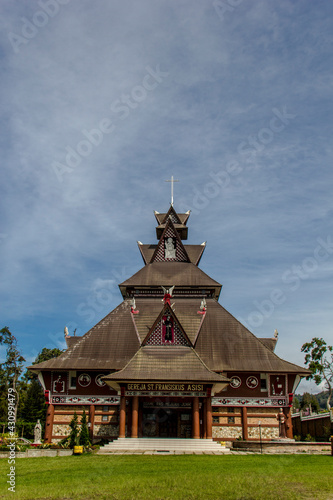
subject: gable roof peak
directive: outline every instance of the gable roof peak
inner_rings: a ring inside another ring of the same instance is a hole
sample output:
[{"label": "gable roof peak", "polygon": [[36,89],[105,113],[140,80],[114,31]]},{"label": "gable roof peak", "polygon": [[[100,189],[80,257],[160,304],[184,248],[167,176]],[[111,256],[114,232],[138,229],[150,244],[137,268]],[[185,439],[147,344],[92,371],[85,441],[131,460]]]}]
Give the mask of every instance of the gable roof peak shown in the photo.
[{"label": "gable roof peak", "polygon": [[148,345],[157,345],[172,346],[181,345],[191,347],[193,346],[188,336],[177,317],[173,308],[174,304],[170,304],[166,302],[142,343],[143,346]]},{"label": "gable roof peak", "polygon": [[150,262],[167,262],[171,261],[175,262],[190,262],[190,260],[186,250],[181,240],[181,238],[175,226],[171,217],[167,219],[167,220],[164,228]]},{"label": "gable roof peak", "polygon": [[157,239],[160,239],[162,233],[168,220],[171,219],[175,226],[177,231],[179,234],[182,240],[186,240],[188,235],[187,221],[190,215],[190,209],[185,213],[178,213],[172,205],[171,205],[167,212],[161,213],[154,211],[154,214],[158,224],[156,231]]}]

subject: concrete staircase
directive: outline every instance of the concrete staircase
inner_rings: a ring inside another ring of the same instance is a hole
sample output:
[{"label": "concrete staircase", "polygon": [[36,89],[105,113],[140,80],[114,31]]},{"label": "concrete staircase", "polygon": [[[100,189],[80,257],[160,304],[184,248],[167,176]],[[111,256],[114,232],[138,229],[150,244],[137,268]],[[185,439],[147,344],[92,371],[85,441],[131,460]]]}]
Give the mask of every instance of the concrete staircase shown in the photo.
[{"label": "concrete staircase", "polygon": [[119,438],[100,448],[97,453],[102,454],[173,454],[222,454],[230,452],[230,449],[219,443],[210,439],[191,439],[169,438]]}]

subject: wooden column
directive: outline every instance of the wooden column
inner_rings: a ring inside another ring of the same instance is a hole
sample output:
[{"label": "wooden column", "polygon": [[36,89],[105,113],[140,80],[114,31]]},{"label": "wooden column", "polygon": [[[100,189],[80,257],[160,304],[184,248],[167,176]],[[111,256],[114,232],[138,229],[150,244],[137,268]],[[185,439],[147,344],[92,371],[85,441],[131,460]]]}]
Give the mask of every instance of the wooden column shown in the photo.
[{"label": "wooden column", "polygon": [[45,427],[45,434],[44,439],[46,443],[51,443],[52,439],[53,424],[54,418],[54,405],[50,404],[49,403],[47,410],[46,420]]},{"label": "wooden column", "polygon": [[139,410],[138,415],[138,437],[143,437],[142,426],[142,420],[143,414],[142,416],[142,411],[140,412]]},{"label": "wooden column", "polygon": [[132,399],[132,418],[131,437],[133,438],[137,438],[138,436],[138,414],[139,400],[138,396],[134,396]]},{"label": "wooden column", "polygon": [[192,435],[194,439],[200,439],[200,430],[199,409],[199,400],[198,396],[193,398],[192,417]]},{"label": "wooden column", "polygon": [[202,435],[203,439],[206,439],[207,437],[207,400],[208,399],[204,398],[203,403],[203,413],[202,411],[203,419],[203,431]]},{"label": "wooden column", "polygon": [[212,439],[212,413],[211,398],[210,396],[206,398],[206,409],[207,407],[206,414],[206,438],[208,439]]},{"label": "wooden column", "polygon": [[94,425],[95,411],[95,407],[94,405],[90,405],[89,412],[89,422],[90,424],[89,433],[91,443],[93,441],[94,433]]},{"label": "wooden column", "polygon": [[286,437],[292,439],[293,439],[293,431],[291,415],[291,408],[284,408],[284,411],[286,419]]},{"label": "wooden column", "polygon": [[119,431],[119,438],[125,438],[126,434],[126,400],[125,396],[122,395],[120,398],[120,412]]},{"label": "wooden column", "polygon": [[248,428],[247,411],[247,407],[242,407],[242,436],[243,440],[247,440],[248,438]]}]

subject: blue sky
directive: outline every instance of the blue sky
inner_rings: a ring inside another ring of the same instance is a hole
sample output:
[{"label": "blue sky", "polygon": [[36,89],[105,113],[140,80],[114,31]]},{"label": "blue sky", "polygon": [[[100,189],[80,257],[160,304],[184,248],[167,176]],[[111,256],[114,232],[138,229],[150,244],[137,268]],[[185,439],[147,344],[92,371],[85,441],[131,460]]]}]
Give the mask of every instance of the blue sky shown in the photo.
[{"label": "blue sky", "polygon": [[[333,275],[332,172],[333,2],[237,0],[206,1],[119,1],[56,0],[22,1],[1,0],[1,26],[1,194],[1,323],[14,333],[27,360],[31,362],[43,347],[64,347],[64,325],[82,335],[122,300],[117,285],[144,265],[135,242],[155,243],[155,220],[152,210],[167,211],[170,201],[170,185],[163,182],[172,175],[181,182],[175,185],[175,210],[191,210],[188,243],[208,242],[200,268],[224,285],[220,302],[258,336],[271,337],[276,328],[279,332],[277,355],[303,366],[302,344],[317,335],[333,343],[332,279]],[[317,389],[304,383],[300,388]]]}]

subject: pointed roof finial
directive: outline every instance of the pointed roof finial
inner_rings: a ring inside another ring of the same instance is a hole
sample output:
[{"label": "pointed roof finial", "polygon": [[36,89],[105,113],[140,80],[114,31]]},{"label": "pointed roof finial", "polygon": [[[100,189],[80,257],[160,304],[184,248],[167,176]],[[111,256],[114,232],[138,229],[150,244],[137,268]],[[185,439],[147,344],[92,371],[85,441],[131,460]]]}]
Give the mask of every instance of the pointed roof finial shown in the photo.
[{"label": "pointed roof finial", "polygon": [[174,180],[173,176],[171,176],[171,180],[167,180],[164,182],[171,182],[171,206],[173,206],[173,191],[174,185],[173,187],[174,182],[179,182],[179,180]]}]

